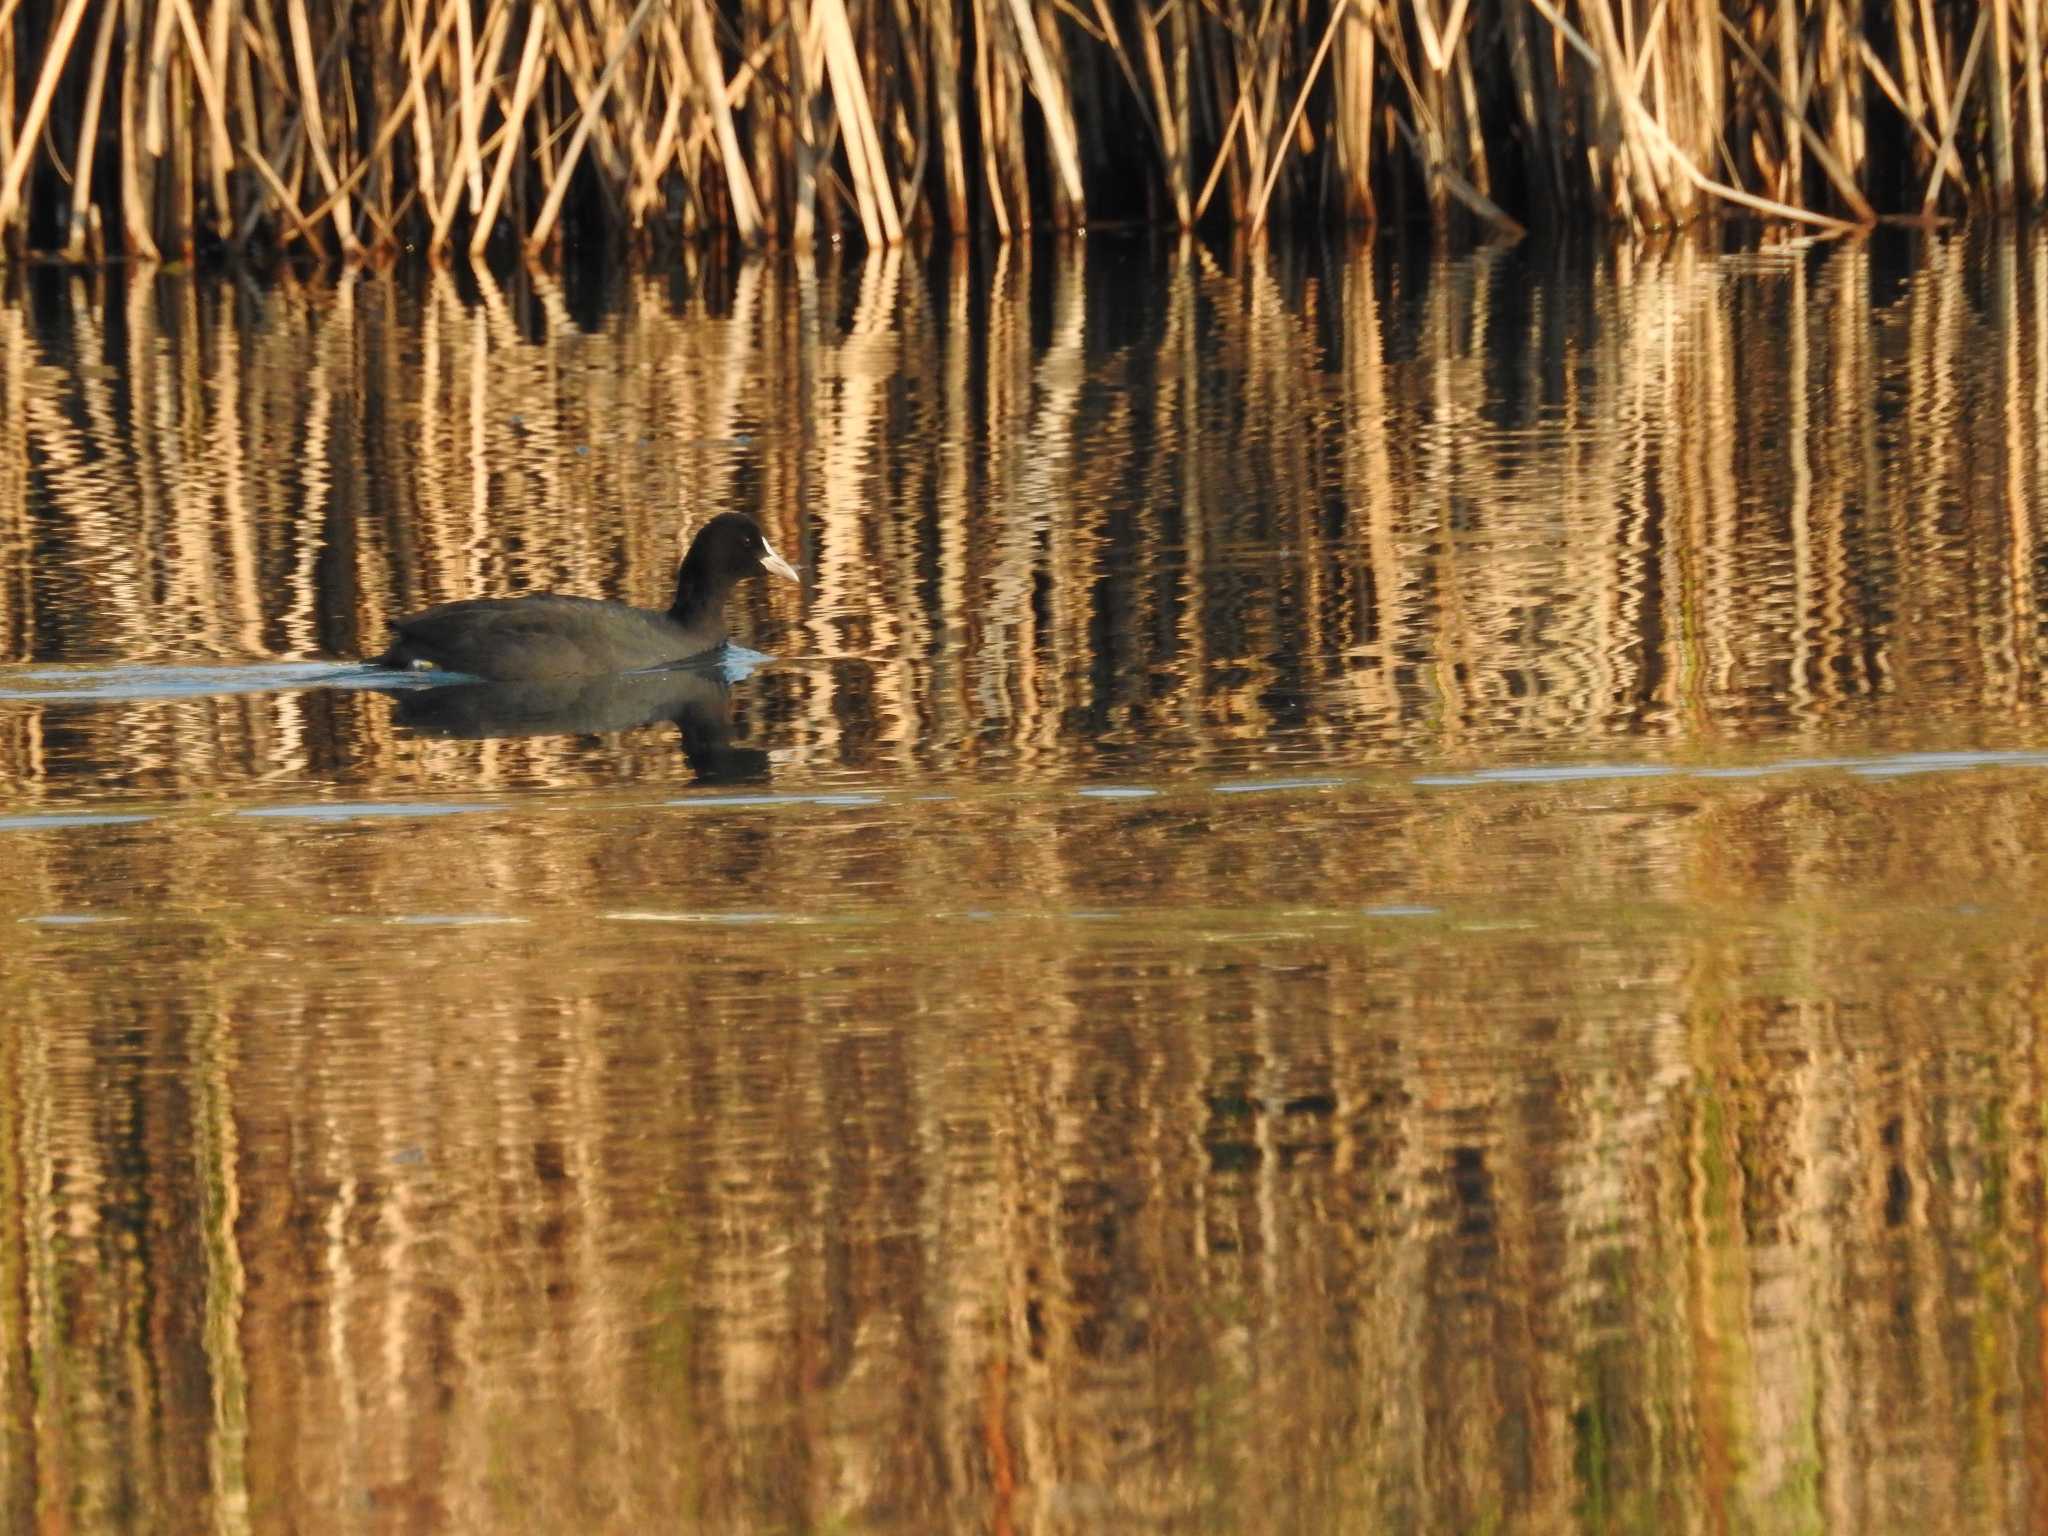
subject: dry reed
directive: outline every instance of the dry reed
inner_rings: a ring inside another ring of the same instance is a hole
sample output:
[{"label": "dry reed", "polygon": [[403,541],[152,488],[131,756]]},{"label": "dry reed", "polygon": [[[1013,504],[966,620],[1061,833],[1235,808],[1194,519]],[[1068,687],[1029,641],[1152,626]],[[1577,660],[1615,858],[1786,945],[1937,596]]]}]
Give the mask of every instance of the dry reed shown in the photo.
[{"label": "dry reed", "polygon": [[373,0],[363,8],[290,0],[11,0],[0,36],[0,231],[9,250],[77,260],[302,248],[344,257],[455,249],[662,246],[714,230],[797,245],[855,229],[873,246],[928,228],[1013,235],[1102,217],[1245,224],[1368,221],[1388,207],[1487,230],[1600,216],[1641,232],[1668,228],[1715,209],[1827,228],[2041,202],[2048,189],[2040,0],[1908,0],[1857,10],[1833,0],[1690,4],[1683,0],[1310,0],[1197,6],[1122,0],[727,0]]}]

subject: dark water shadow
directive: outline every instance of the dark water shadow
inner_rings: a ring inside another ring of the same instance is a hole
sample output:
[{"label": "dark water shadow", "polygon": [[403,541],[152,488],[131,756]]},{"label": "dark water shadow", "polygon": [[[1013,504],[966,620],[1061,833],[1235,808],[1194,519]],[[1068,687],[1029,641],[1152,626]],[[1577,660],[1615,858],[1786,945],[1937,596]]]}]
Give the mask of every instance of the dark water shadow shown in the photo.
[{"label": "dark water shadow", "polygon": [[759,782],[769,778],[769,756],[765,750],[734,743],[733,685],[749,670],[723,661],[584,678],[514,682],[463,680],[423,688],[397,674],[389,694],[397,724],[421,735],[459,739],[616,734],[664,722],[675,724],[683,754],[700,781],[708,783]]}]

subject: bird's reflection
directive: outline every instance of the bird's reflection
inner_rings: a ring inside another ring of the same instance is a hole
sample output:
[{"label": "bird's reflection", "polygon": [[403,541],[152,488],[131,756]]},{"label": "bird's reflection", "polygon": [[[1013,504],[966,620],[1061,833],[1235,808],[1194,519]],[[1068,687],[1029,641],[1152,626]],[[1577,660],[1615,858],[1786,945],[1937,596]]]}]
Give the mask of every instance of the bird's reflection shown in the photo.
[{"label": "bird's reflection", "polygon": [[391,692],[397,723],[421,734],[464,739],[529,736],[610,734],[664,721],[675,723],[685,757],[701,782],[759,781],[769,776],[768,753],[733,742],[733,683],[739,674],[726,666],[700,664],[581,678],[514,682],[458,681]]}]

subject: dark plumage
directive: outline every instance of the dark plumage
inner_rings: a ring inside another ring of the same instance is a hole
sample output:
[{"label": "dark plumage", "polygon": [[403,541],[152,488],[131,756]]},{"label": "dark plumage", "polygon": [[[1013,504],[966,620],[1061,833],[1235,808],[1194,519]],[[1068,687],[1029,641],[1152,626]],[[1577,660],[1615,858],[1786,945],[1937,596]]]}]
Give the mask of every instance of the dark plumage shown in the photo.
[{"label": "dark plumage", "polygon": [[397,640],[370,664],[404,670],[425,665],[490,680],[521,681],[585,677],[668,664],[703,654],[727,638],[723,607],[736,583],[763,570],[797,581],[797,572],[773,550],[752,518],[726,512],[710,519],[695,536],[679,567],[674,601],[667,611],[643,609],[619,602],[553,595],[465,600],[439,605],[394,621]]}]

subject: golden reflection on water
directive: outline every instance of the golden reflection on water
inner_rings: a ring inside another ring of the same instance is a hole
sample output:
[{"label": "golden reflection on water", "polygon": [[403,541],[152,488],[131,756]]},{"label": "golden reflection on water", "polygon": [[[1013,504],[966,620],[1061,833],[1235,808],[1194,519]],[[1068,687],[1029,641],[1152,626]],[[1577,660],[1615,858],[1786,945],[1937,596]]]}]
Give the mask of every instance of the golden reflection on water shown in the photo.
[{"label": "golden reflection on water", "polygon": [[[0,312],[0,395],[27,423],[0,483],[0,1527],[90,1530],[2018,1530],[2044,1523],[2043,989],[2048,842],[2034,514],[2048,429],[2048,243],[1999,239],[1548,266],[1513,253],[1437,265],[1142,244],[695,270],[585,290],[549,280],[355,274],[332,286],[133,283],[37,272]],[[737,738],[766,757],[756,783],[698,785],[673,728],[474,740],[416,735],[387,700],[279,664],[375,649],[389,614],[444,597],[539,586],[652,600],[667,588],[679,520],[746,507],[809,572],[802,597],[748,588],[735,628],[774,660],[734,685]]]}]

